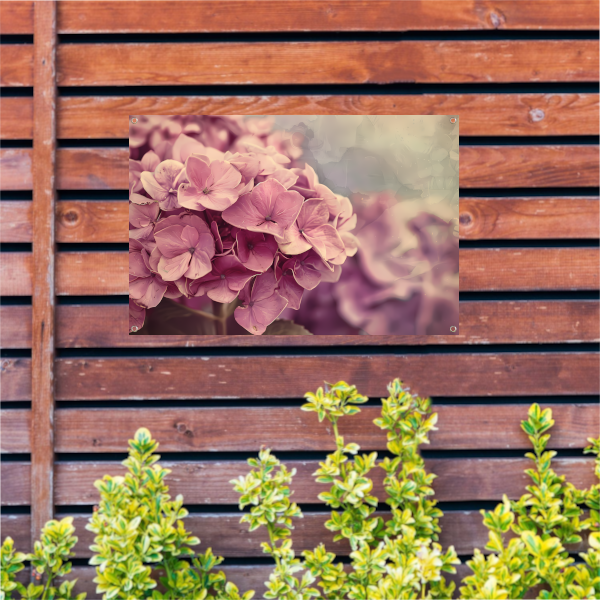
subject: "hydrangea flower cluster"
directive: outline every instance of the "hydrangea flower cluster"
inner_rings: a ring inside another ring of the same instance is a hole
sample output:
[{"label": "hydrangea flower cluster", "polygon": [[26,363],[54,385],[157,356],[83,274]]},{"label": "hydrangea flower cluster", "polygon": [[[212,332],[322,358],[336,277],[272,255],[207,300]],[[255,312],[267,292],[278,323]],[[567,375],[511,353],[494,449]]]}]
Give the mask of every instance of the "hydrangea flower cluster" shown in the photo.
[{"label": "hydrangea flower cluster", "polygon": [[253,335],[260,335],[288,308],[299,310],[305,290],[312,290],[321,282],[333,282],[339,279],[343,263],[357,252],[359,242],[351,232],[357,224],[350,199],[336,194],[320,183],[314,170],[308,164],[304,168],[290,167],[293,157],[280,140],[270,140],[264,135],[268,128],[253,119],[252,132],[240,118],[216,118],[202,123],[170,122],[167,128],[155,126],[151,120],[132,134],[132,153],[138,159],[130,159],[129,180],[129,260],[130,332],[138,331],[144,323],[146,310],[157,306],[164,299],[208,297],[213,303],[213,315],[222,314],[220,305],[230,305],[237,323]]}]

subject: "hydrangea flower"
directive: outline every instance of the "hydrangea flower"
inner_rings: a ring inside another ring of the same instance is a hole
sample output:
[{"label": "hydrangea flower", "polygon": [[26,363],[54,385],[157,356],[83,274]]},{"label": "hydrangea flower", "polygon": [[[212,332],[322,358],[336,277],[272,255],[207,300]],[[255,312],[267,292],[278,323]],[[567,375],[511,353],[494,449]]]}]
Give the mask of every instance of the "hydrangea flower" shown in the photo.
[{"label": "hydrangea flower", "polygon": [[260,335],[287,308],[300,309],[304,290],[312,290],[321,282],[339,279],[342,264],[355,250],[354,238],[345,237],[355,224],[350,202],[321,185],[309,166],[299,169],[294,161],[302,153],[279,134],[271,134],[272,118],[249,122],[243,117],[172,117],[169,125],[162,117],[140,117],[141,124],[133,129],[130,147],[129,221],[130,251],[130,331],[139,330],[163,298],[171,298],[202,310],[212,301],[214,312],[218,304],[242,303],[233,313],[235,320],[251,334]]}]

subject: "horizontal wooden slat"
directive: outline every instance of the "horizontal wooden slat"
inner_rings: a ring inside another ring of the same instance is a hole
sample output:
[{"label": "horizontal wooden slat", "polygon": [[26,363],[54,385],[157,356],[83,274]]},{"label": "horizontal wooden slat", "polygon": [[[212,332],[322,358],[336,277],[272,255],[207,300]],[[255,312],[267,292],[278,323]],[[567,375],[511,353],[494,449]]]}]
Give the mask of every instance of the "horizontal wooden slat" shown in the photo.
[{"label": "horizontal wooden slat", "polygon": [[[58,4],[58,33],[231,32],[321,31],[367,31],[529,29],[586,30],[598,27],[598,4],[596,0],[571,0],[568,6],[551,0],[538,0],[534,5],[517,0],[503,0],[501,7],[491,1],[455,0],[450,3],[446,0],[429,1],[424,3],[405,3],[400,10],[394,0],[329,0],[326,5],[318,1],[294,0],[283,3],[270,0],[254,0],[250,11],[246,0],[228,1],[226,7],[219,0],[205,0],[201,3],[182,4],[174,14],[171,2],[162,0],[153,2],[131,2],[89,1],[84,4],[67,2]],[[32,1],[0,2],[0,34],[33,33],[33,10]],[[145,19],[139,19],[139,13],[144,13]]]},{"label": "horizontal wooden slat", "polygon": [[595,187],[599,186],[598,165],[600,155],[598,146],[588,145],[564,145],[562,146],[461,146],[459,178],[461,188],[528,187]]},{"label": "horizontal wooden slat", "polygon": [[17,409],[15,410],[0,410],[0,423],[2,438],[0,441],[0,451],[7,454],[14,453],[31,453],[31,410],[27,409]]},{"label": "horizontal wooden slat", "polygon": [[[594,301],[463,301],[459,305],[460,335],[438,336],[284,336],[261,336],[233,337],[211,336],[132,336],[128,334],[128,309],[126,305],[58,305],[57,310],[57,348],[125,347],[279,346],[388,345],[523,343],[567,343],[600,341],[599,304]],[[0,306],[0,316],[3,326],[0,332],[0,347],[18,349],[31,347],[31,307],[26,305]],[[111,328],[106,327],[105,323],[111,323]]]},{"label": "horizontal wooden slat", "polygon": [[315,389],[326,381],[344,380],[354,383],[365,394],[376,397],[385,396],[387,383],[400,375],[414,391],[429,395],[460,396],[554,394],[594,394],[598,392],[598,356],[593,353],[553,353],[439,354],[321,356],[282,357],[277,356],[84,359],[60,359],[56,366],[56,399],[61,400],[100,399],[271,398],[301,398],[307,390]]},{"label": "horizontal wooden slat", "polygon": [[[438,501],[464,501],[501,500],[503,493],[513,500],[521,496],[531,480],[523,471],[531,466],[531,460],[523,458],[479,458],[439,459],[425,459],[425,469],[437,475],[433,487]],[[245,461],[219,461],[177,462],[163,461],[161,465],[172,470],[166,480],[172,496],[182,494],[187,504],[212,504],[237,505],[239,498],[229,481],[245,474],[250,470]],[[108,473],[112,475],[123,474],[125,469],[119,462],[57,462],[55,470],[55,505],[90,505],[98,502],[99,494],[93,483]],[[2,480],[2,505],[30,505],[30,464],[25,462],[5,462],[0,465]],[[318,460],[285,461],[286,467],[298,470],[292,485],[294,502],[309,504],[320,503],[317,495],[328,488],[322,484],[316,483],[312,474],[319,466]],[[560,458],[553,461],[554,470],[580,489],[590,487],[595,481],[592,458]],[[384,498],[383,483],[384,471],[376,468],[372,473],[374,496]]]},{"label": "horizontal wooden slat", "polygon": [[[32,139],[33,135],[33,97],[2,97],[0,100],[0,139],[6,140],[21,139]],[[8,2],[0,2],[0,10],[3,5],[12,4]]]},{"label": "horizontal wooden slat", "polygon": [[2,63],[0,67],[0,87],[31,87],[33,84],[33,44],[2,44]]},{"label": "horizontal wooden slat", "polygon": [[0,151],[0,182],[2,190],[32,190],[32,185],[31,169],[32,167],[32,148],[2,148]]},{"label": "horizontal wooden slat", "polygon": [[2,378],[2,386],[0,386],[0,401],[8,401],[31,400],[31,359],[27,358],[0,358],[0,371]]},{"label": "horizontal wooden slat", "polygon": [[[460,198],[460,238],[465,240],[478,239],[558,239],[597,238],[600,234],[600,203],[597,197],[465,198]],[[56,237],[58,242],[127,242],[129,238],[126,225],[128,218],[128,207],[125,201],[98,201],[70,200],[57,202],[57,226]],[[0,242],[31,242],[31,201],[6,201],[0,203]]]},{"label": "horizontal wooden slat", "polygon": [[[283,3],[264,0],[253,2],[250,11],[245,1],[229,2],[225,6],[217,0],[183,6],[175,18],[171,3],[164,1],[145,3],[145,9],[134,2],[92,2],[83,11],[81,6],[59,5],[59,32],[225,32],[248,31],[381,31],[476,29],[587,29],[598,26],[598,2],[576,0],[568,10],[547,0],[542,0],[536,9],[514,0],[502,3],[501,9],[491,2],[453,1],[450,9],[447,2],[440,0],[424,3],[408,3],[400,9],[394,1],[334,0],[324,5],[318,1],[295,1]],[[141,20],[135,16],[141,10],[148,11],[148,19]]]},{"label": "horizontal wooden slat", "polygon": [[[501,248],[497,249],[460,249],[460,291],[555,290],[598,290],[599,252],[597,248]],[[57,255],[57,295],[127,295],[128,283],[126,276],[128,269],[128,254],[123,252],[62,252]],[[31,295],[31,257],[30,253],[10,252],[2,257],[2,295],[10,296]]]},{"label": "horizontal wooden slat", "polygon": [[13,242],[27,243],[32,241],[32,201],[0,201],[0,242],[4,243]]},{"label": "horizontal wooden slat", "polygon": [[[129,238],[127,226],[128,220],[128,203],[124,201],[90,201],[80,200],[76,201],[65,200],[57,202],[56,213],[56,241],[60,243],[79,242],[127,242]],[[0,242],[32,242],[31,217],[31,201],[5,201],[0,203]]]},{"label": "horizontal wooden slat", "polygon": [[30,468],[31,466],[29,462],[0,462],[0,481],[2,485],[0,489],[0,501],[3,506],[9,506],[30,505],[31,499],[31,477]]},{"label": "horizontal wooden slat", "polygon": [[460,291],[485,290],[489,291],[522,290],[547,290],[564,289],[569,290],[586,289],[593,290],[598,289],[599,280],[598,276],[600,268],[598,248],[503,248],[499,249],[473,249],[460,251]]},{"label": "horizontal wooden slat", "polygon": [[57,205],[56,218],[56,242],[128,242],[128,229],[129,211],[128,202],[122,201],[59,201]]},{"label": "horizontal wooden slat", "polygon": [[[565,145],[561,146],[463,146],[460,150],[460,185],[462,189],[504,187],[587,187],[599,185],[597,164],[599,156],[598,145]],[[64,190],[117,189],[127,189],[128,173],[127,148],[61,148],[57,150],[57,187]],[[6,190],[31,190],[31,149],[0,149],[0,166],[3,178],[2,187]]]},{"label": "horizontal wooden slat", "polygon": [[[143,423],[159,443],[162,452],[198,452],[253,451],[263,445],[277,451],[335,451],[335,441],[319,423],[315,415],[301,411],[298,407],[264,408],[200,408],[144,409]],[[431,433],[431,444],[426,450],[528,449],[531,443],[521,429],[520,422],[527,417],[527,406],[501,405],[441,405],[435,407],[438,417],[438,430]],[[140,424],[139,409],[60,409],[55,412],[55,452],[67,453],[123,452]],[[554,449],[584,448],[600,428],[600,415],[596,404],[559,404],[551,406],[556,424],[548,447]],[[380,414],[380,407],[362,407],[362,417],[340,421],[340,432],[346,439],[359,444],[363,450],[386,450],[386,434],[372,423]],[[29,453],[30,410],[9,410],[1,411],[2,453]],[[502,438],[495,435],[500,429],[503,433]]]},{"label": "horizontal wooden slat", "polygon": [[57,189],[89,190],[102,189],[127,189],[128,183],[128,162],[129,150],[125,148],[62,148],[57,150]]},{"label": "horizontal wooden slat", "polygon": [[[186,529],[201,539],[200,551],[210,547],[216,555],[232,558],[247,558],[264,556],[260,544],[269,538],[264,529],[248,533],[246,524],[240,524],[241,513],[225,513],[197,514],[192,513],[183,521]],[[475,547],[488,554],[484,547],[488,541],[488,532],[482,522],[483,517],[477,510],[469,511],[446,511],[440,521],[441,532],[439,542],[445,548],[453,544],[458,555],[472,555]],[[292,536],[294,550],[298,553],[304,550],[312,550],[322,542],[328,551],[340,556],[349,556],[350,547],[346,540],[333,543],[333,534],[325,528],[325,523],[330,517],[329,513],[303,512],[303,518],[295,520]],[[2,515],[1,520],[3,535],[12,537],[19,551],[30,551],[30,541],[27,535],[30,515]],[[90,516],[86,514],[73,514],[78,542],[73,549],[78,558],[91,556],[90,546],[93,542],[94,534],[84,529]],[[586,540],[568,547],[571,552],[584,551],[588,546]],[[389,512],[378,511],[374,515],[389,519]]]},{"label": "horizontal wooden slat", "polygon": [[582,81],[596,81],[598,76],[598,43],[593,40],[512,40],[508,41],[423,41],[331,42],[173,43],[63,44],[57,48],[57,84],[62,86],[185,85],[248,84],[326,84],[411,82],[424,83],[461,83]]},{"label": "horizontal wooden slat", "polygon": [[598,238],[600,234],[600,203],[598,197],[516,198],[460,198],[460,239],[470,240],[487,239],[547,239]]},{"label": "horizontal wooden slat", "polygon": [[[133,114],[363,114],[460,114],[462,136],[567,135],[598,135],[598,94],[550,93],[546,94],[455,94],[328,96],[138,96],[59,97],[57,107],[57,125],[58,137],[63,139],[128,138],[127,116]],[[32,99],[25,97],[0,99],[0,136],[4,139],[30,139],[32,135]]]}]

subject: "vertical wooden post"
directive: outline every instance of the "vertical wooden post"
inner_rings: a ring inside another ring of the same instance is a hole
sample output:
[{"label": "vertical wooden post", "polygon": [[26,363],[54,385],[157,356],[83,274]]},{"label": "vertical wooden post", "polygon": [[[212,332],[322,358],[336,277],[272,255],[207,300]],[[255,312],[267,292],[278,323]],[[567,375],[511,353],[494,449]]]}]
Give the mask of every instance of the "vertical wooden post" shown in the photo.
[{"label": "vertical wooden post", "polygon": [[55,211],[56,97],[56,0],[36,0],[34,7],[34,118],[33,141],[33,259],[32,282],[32,401],[31,448],[31,508],[32,540],[37,539],[45,522],[52,518],[54,510],[53,476],[54,464],[54,321],[55,299],[54,273],[55,255]]}]

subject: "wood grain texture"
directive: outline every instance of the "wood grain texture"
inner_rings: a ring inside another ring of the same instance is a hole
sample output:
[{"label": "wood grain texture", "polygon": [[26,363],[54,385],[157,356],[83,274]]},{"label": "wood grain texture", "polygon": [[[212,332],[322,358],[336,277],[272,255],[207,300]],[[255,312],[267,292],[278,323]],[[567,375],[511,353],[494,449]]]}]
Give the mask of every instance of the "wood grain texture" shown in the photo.
[{"label": "wood grain texture", "polygon": [[1,187],[3,191],[7,191],[32,190],[32,148],[2,148],[0,151],[0,177]]},{"label": "wood grain texture", "polygon": [[[574,301],[463,301],[459,303],[461,335],[441,336],[248,336],[221,337],[217,336],[132,336],[128,334],[128,310],[126,305],[61,305],[57,307],[56,346],[62,348],[104,348],[167,347],[224,347],[313,346],[478,344],[501,343],[568,343],[600,341],[599,303],[595,301]],[[0,306],[0,318],[3,326],[0,331],[0,347],[7,349],[29,348],[31,344],[31,307],[24,305]]]},{"label": "wood grain texture", "polygon": [[[0,462],[0,483],[2,484],[0,490],[0,502],[2,506],[13,506],[30,505],[31,501],[31,466],[29,462],[6,462]],[[27,535],[31,541],[30,533],[28,530]]]},{"label": "wood grain texture", "polygon": [[10,401],[31,400],[31,358],[2,358],[0,361],[0,372],[2,376],[2,385],[0,389],[0,401]]},{"label": "wood grain texture", "polygon": [[128,233],[129,209],[128,202],[120,201],[61,201],[57,203],[56,220],[56,229],[57,241],[65,243],[72,242],[128,242],[129,238]]},{"label": "wood grain texture", "polygon": [[[126,118],[130,115],[143,114],[357,114],[419,114],[424,115],[447,114],[460,114],[460,128],[462,136],[503,135],[598,135],[598,94],[550,94],[457,94],[321,96],[105,96],[60,97],[58,104],[58,134],[60,138],[104,138],[127,138],[129,134]],[[17,124],[10,120],[10,127],[21,127],[20,138],[27,138],[27,123]],[[17,109],[25,112],[26,97]]]},{"label": "wood grain texture", "polygon": [[489,291],[522,290],[542,290],[563,289],[567,290],[586,289],[593,290],[598,289],[600,264],[598,248],[522,248],[516,249],[502,248],[500,249],[473,249],[460,251],[460,291],[485,290]]},{"label": "wood grain texture", "polygon": [[31,305],[0,305],[0,322],[2,326],[0,329],[0,348],[5,349],[22,349],[31,347]]},{"label": "wood grain texture", "polygon": [[[592,239],[600,236],[600,203],[598,197],[467,198],[460,198],[460,238],[465,240],[484,239]],[[129,238],[125,224],[128,219],[128,204],[122,201],[98,201],[71,200],[58,202],[56,206],[56,242],[127,242]],[[6,201],[0,203],[0,242],[31,242],[31,201]]]},{"label": "wood grain texture", "polygon": [[23,295],[30,296],[32,288],[31,284],[32,262],[32,257],[31,253],[19,252],[12,252],[10,253],[5,253],[1,256],[0,267],[0,291],[2,296],[16,296]]},{"label": "wood grain texture", "polygon": [[[33,98],[29,97],[4,97],[0,99],[0,139],[4,140],[25,139],[32,139],[33,135]],[[4,5],[13,3],[7,2],[0,2],[0,12]]]},{"label": "wood grain texture", "polygon": [[600,154],[598,146],[588,145],[538,146],[460,146],[460,166],[459,175],[461,188],[528,187],[595,187],[599,186],[598,166]]},{"label": "wood grain texture", "polygon": [[32,241],[32,201],[26,201],[13,200],[9,201],[0,201],[0,242],[4,243],[11,242],[28,243]]},{"label": "wood grain texture", "polygon": [[27,454],[31,452],[31,410],[27,409],[0,410],[0,424],[2,436],[0,443],[0,451],[2,454],[23,453]]},{"label": "wood grain texture", "polygon": [[68,86],[275,84],[421,83],[476,83],[509,82],[596,81],[598,76],[598,43],[592,40],[513,40],[509,41],[464,41],[330,42],[174,43],[64,44],[58,48],[57,85]]},{"label": "wood grain texture", "polygon": [[[499,501],[504,493],[511,499],[519,498],[531,480],[523,471],[531,467],[531,460],[523,458],[471,458],[449,459],[425,459],[425,469],[437,475],[433,487],[437,501]],[[183,494],[187,504],[203,505],[208,504],[237,505],[240,497],[233,489],[230,480],[246,474],[249,469],[246,461],[179,462],[161,461],[162,466],[171,470],[165,481],[169,486],[171,495]],[[58,462],[55,466],[55,505],[93,505],[99,502],[99,494],[93,483],[107,474],[122,475],[126,469],[117,461],[96,462],[83,461],[79,462]],[[29,472],[31,466],[26,462],[3,462],[0,466],[2,481],[2,504],[6,506],[21,506],[30,504]],[[291,486],[295,503],[320,504],[318,494],[325,490],[326,486],[316,483],[312,474],[318,467],[318,460],[298,461],[284,461],[289,469],[295,468],[297,473]],[[592,458],[557,458],[552,461],[553,469],[578,488],[587,488],[595,483]],[[384,497],[382,468],[372,472],[373,494],[379,498]]]},{"label": "wood grain texture", "polygon": [[[0,67],[0,87],[31,87],[33,84],[33,44],[2,44],[2,63]],[[7,4],[4,1],[0,4]]]},{"label": "wood grain texture", "polygon": [[128,293],[127,275],[128,271],[128,256],[120,252],[87,252],[83,253],[69,252],[61,252],[57,257],[57,294],[65,296],[72,295],[116,295]]},{"label": "wood grain texture", "polygon": [[[598,146],[589,145],[541,146],[504,146],[462,146],[460,150],[460,162],[459,173],[461,189],[504,187],[597,187],[599,183],[597,164],[599,157]],[[99,148],[60,148],[57,153],[57,188],[66,190],[127,189],[128,173],[128,149],[103,147]],[[0,173],[3,177],[2,188],[8,190],[24,190],[31,189],[30,167],[31,163],[31,149],[21,148],[0,150]]]},{"label": "wood grain texture", "polygon": [[[90,1],[83,4],[67,2],[59,4],[58,17],[59,33],[225,32],[304,31],[396,31],[419,30],[473,30],[502,29],[587,30],[598,26],[598,2],[594,0],[570,0],[569,7],[551,0],[539,0],[534,4],[524,3],[519,0],[503,0],[501,7],[495,2],[480,0],[431,1],[424,3],[405,3],[400,10],[394,0],[331,0],[327,2],[291,0],[285,3],[260,0],[252,2],[252,10],[248,10],[248,0],[229,1],[226,7],[219,1],[213,0],[183,5],[174,12],[170,3],[163,0],[152,2],[126,2]],[[33,33],[32,1],[0,2],[0,34]],[[144,12],[145,19],[139,19],[139,12]]]},{"label": "wood grain texture", "polygon": [[56,0],[38,0],[35,5],[34,16],[34,99],[32,226],[33,242],[32,263],[32,336],[31,369],[32,374],[31,465],[31,494],[32,498],[31,535],[32,540],[38,539],[40,530],[54,515],[54,381],[55,331],[55,215],[56,101],[57,94],[55,77],[57,37],[56,32]]},{"label": "wood grain texture", "polygon": [[9,34],[33,34],[33,1],[29,0],[16,0],[9,2],[0,2],[0,34],[4,35]]},{"label": "wood grain texture", "polygon": [[[599,248],[536,248],[460,249],[461,291],[560,290],[598,290]],[[60,252],[56,260],[56,295],[126,295],[128,291],[128,254],[123,252]],[[1,271],[3,276],[2,294],[8,296],[31,295],[31,257],[29,253],[11,252],[2,257]]]},{"label": "wood grain texture", "polygon": [[[316,415],[302,411],[298,407],[228,408],[198,408],[144,409],[144,424],[159,443],[161,452],[252,452],[263,445],[275,451],[334,451],[335,444],[325,425],[319,425]],[[521,419],[526,419],[528,405],[441,405],[433,407],[438,416],[438,430],[430,434],[431,444],[426,450],[530,449],[530,442],[519,426]],[[66,453],[123,452],[140,424],[139,410],[129,408],[109,409],[61,409],[56,411],[55,452]],[[587,438],[594,436],[600,427],[600,415],[595,404],[550,404],[556,425],[552,429],[548,449],[581,449],[588,445]],[[380,406],[361,407],[362,417],[340,421],[340,434],[358,444],[365,451],[386,450],[386,435],[372,423],[381,414]],[[2,444],[2,453],[29,453],[31,414],[26,408],[1,410]],[[499,430],[503,433],[501,438],[496,435]],[[464,434],[468,425],[469,435]]]},{"label": "wood grain texture", "polygon": [[127,399],[142,400],[165,399],[223,399],[302,398],[307,390],[314,390],[326,381],[351,381],[364,394],[374,397],[387,396],[386,385],[396,377],[401,377],[415,392],[426,395],[461,396],[598,394],[599,366],[596,354],[586,352],[508,353],[461,354],[353,355],[206,357],[79,359],[58,359],[56,366],[56,398],[60,400],[78,400]]},{"label": "wood grain texture", "polygon": [[91,190],[102,189],[128,189],[128,161],[129,153],[128,148],[61,148],[58,153],[57,162],[57,177],[59,189]]},{"label": "wood grain texture", "polygon": [[600,203],[598,197],[549,197],[509,198],[461,198],[459,210],[460,239],[468,240],[491,239],[567,239],[586,238],[592,239],[600,237]]}]

